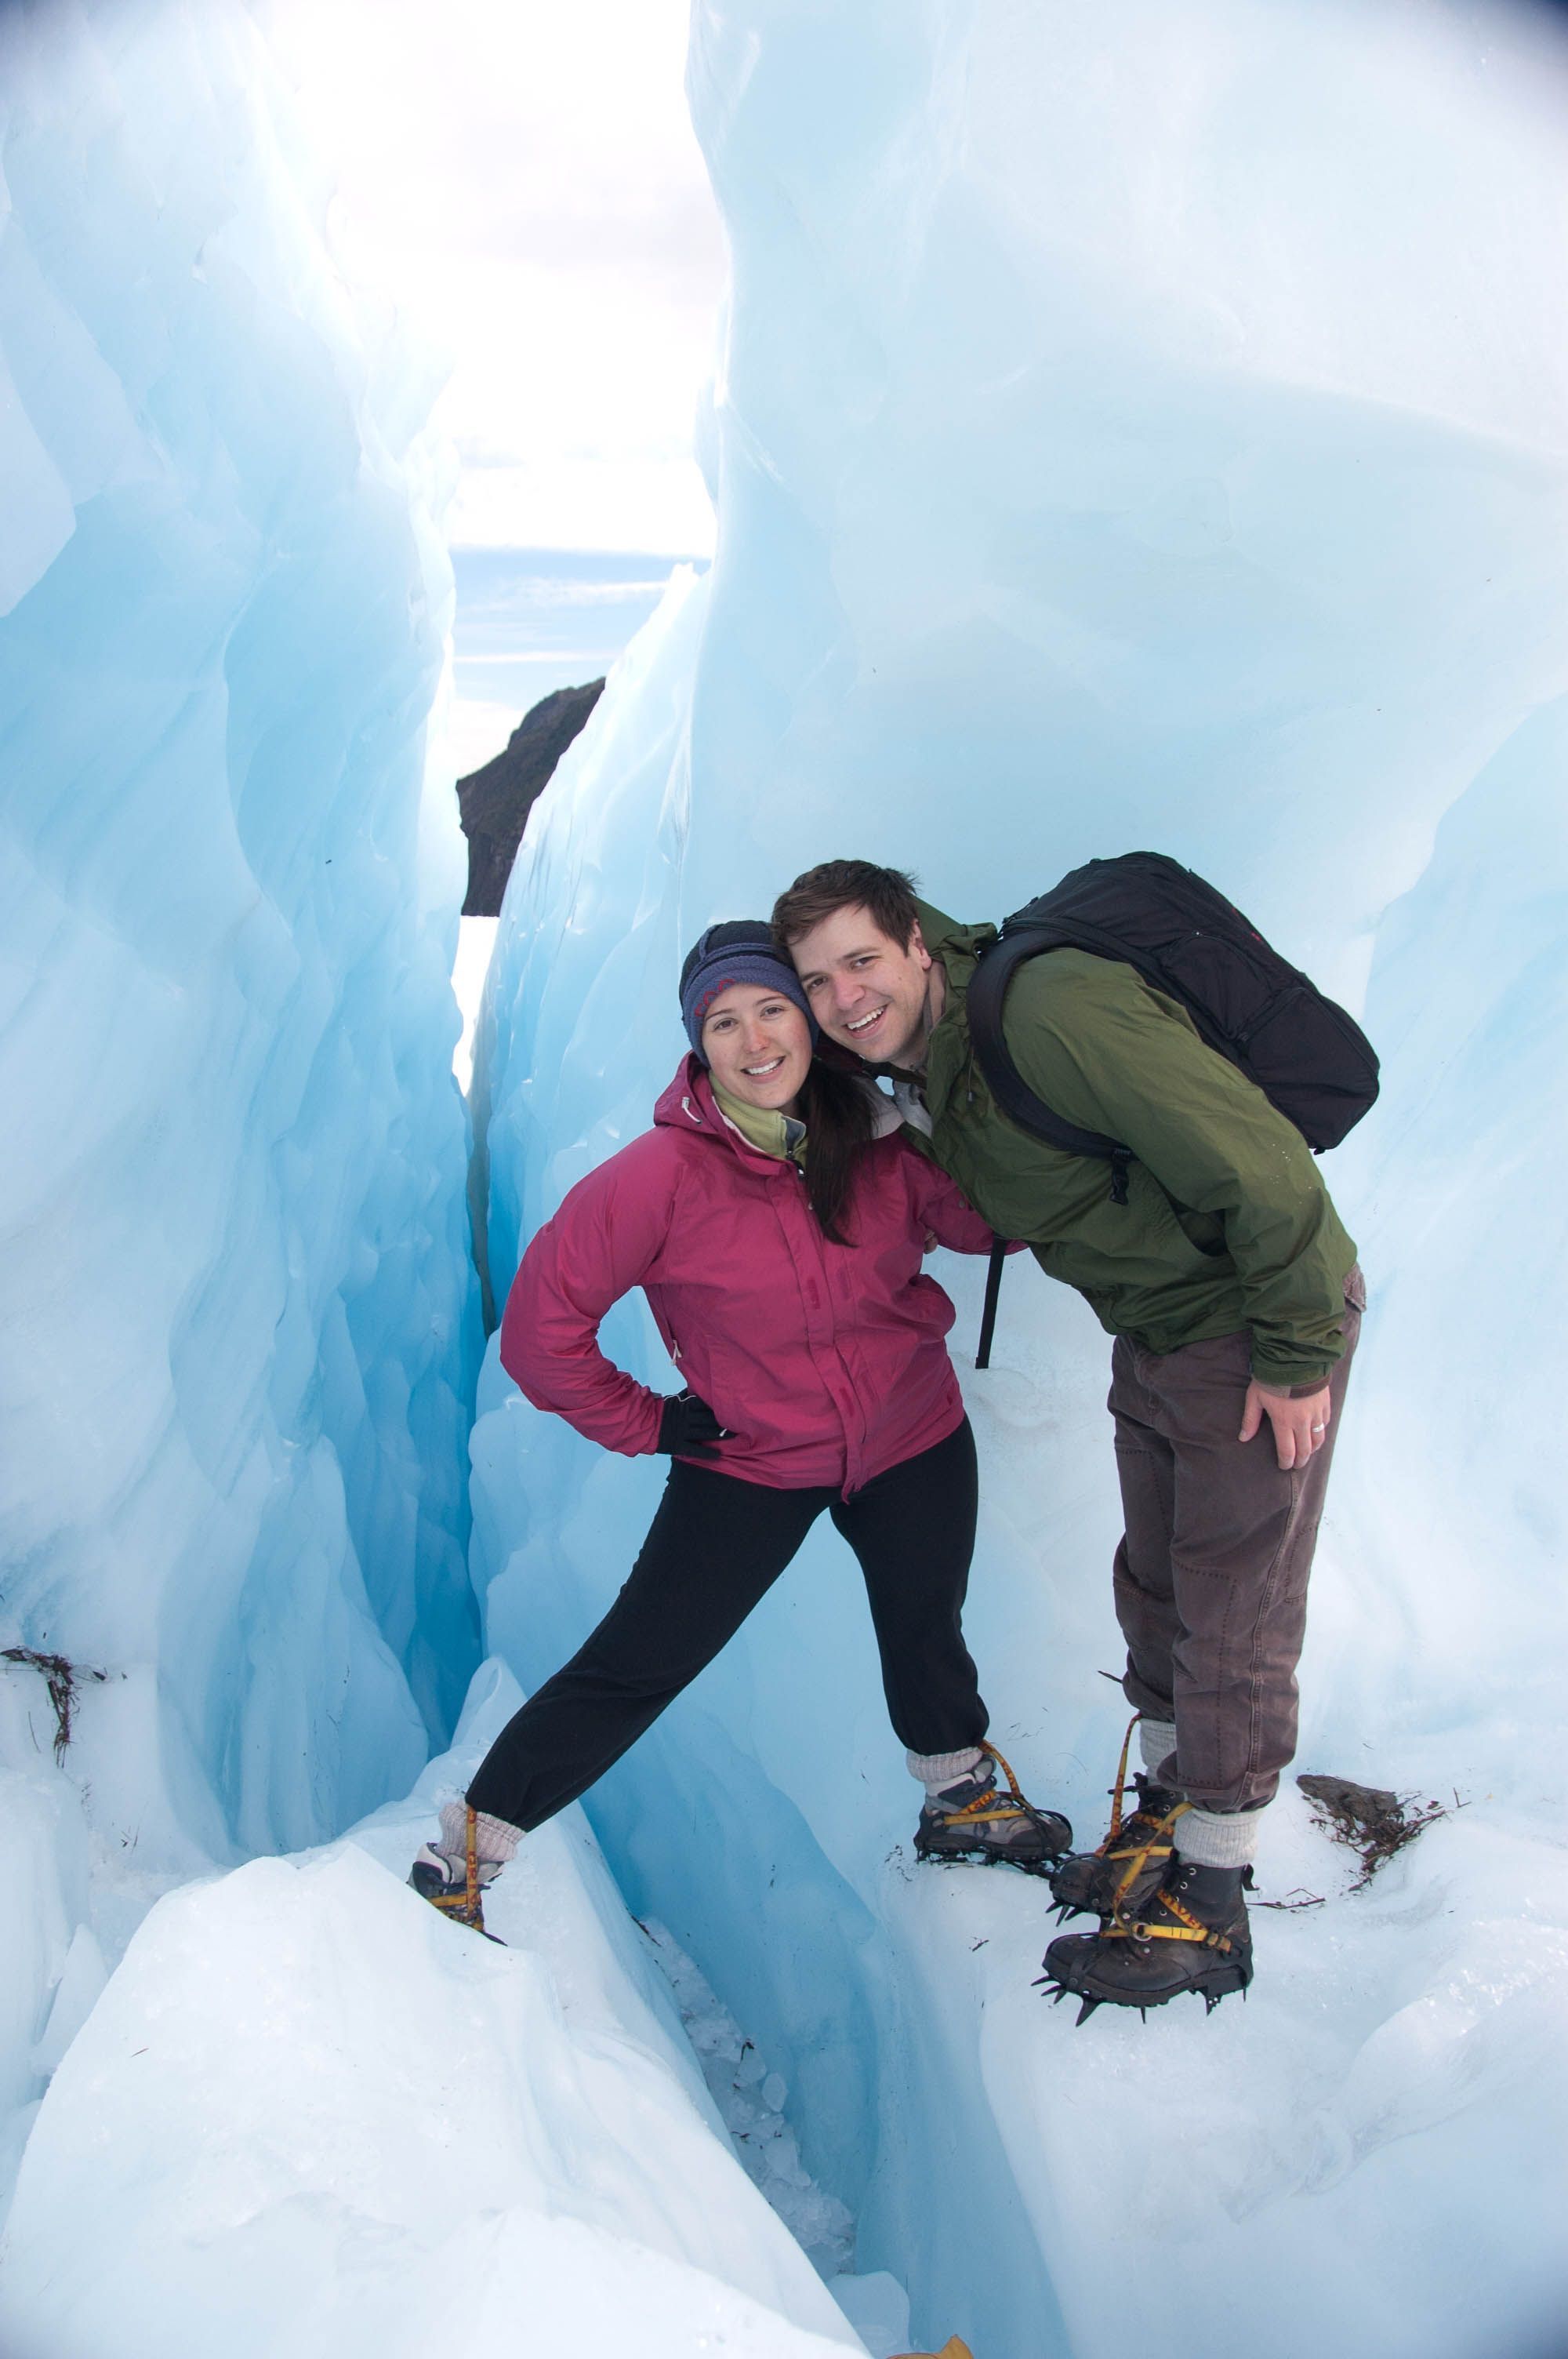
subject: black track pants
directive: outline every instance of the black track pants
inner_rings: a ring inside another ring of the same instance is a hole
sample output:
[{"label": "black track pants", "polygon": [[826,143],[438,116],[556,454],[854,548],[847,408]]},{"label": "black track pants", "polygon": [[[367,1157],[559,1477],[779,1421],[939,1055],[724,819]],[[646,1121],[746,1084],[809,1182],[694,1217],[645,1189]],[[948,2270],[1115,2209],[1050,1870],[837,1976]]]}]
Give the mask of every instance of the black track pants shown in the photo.
[{"label": "black track pants", "polygon": [[530,1699],[498,1737],[468,1791],[473,1808],[526,1830],[544,1822],[594,1784],[726,1644],[795,1555],[812,1525],[825,1509],[856,1554],[865,1579],[892,1728],[910,1751],[932,1755],[975,1745],[985,1734],[989,1721],[960,1627],[975,1530],[977,1480],[973,1436],[967,1420],[946,1440],[879,1475],[847,1501],[833,1487],[774,1490],[678,1460],[672,1464],[663,1499],[633,1570],[615,1602],[579,1653]]}]

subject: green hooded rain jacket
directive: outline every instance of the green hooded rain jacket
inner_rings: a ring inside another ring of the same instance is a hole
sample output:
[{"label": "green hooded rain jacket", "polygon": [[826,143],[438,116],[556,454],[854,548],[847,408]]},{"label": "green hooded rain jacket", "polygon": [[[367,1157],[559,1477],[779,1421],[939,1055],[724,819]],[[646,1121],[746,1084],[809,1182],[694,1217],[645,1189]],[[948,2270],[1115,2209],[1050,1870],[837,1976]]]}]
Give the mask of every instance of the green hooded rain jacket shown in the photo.
[{"label": "green hooded rain jacket", "polygon": [[1158,1353],[1249,1329],[1255,1377],[1276,1389],[1315,1389],[1342,1353],[1345,1285],[1357,1256],[1301,1134],[1238,1070],[1204,1042],[1184,1006],[1151,987],[1131,966],[1070,949],[1041,954],[1019,969],[1007,997],[1003,1034],[1026,1083],[1067,1122],[1124,1141],[1132,1150],[1127,1204],[1112,1203],[1108,1163],[1055,1150],[1021,1129],[996,1105],[971,1047],[966,997],[979,951],[996,937],[993,926],[964,926],[921,903],[921,934],[946,977],[946,1009],[932,1033],[923,1094],[932,1130],[921,1143],[1001,1236],[1030,1243],[1044,1270],[1084,1294],[1107,1330]]}]

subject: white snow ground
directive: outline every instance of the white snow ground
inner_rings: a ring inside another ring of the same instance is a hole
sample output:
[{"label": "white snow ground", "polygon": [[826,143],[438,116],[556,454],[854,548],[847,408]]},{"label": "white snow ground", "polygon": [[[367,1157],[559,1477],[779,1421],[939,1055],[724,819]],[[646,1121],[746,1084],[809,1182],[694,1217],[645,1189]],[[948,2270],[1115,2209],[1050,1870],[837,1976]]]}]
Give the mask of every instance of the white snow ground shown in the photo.
[{"label": "white snow ground", "polygon": [[424,2359],[460,2333],[466,2346],[680,2359],[703,2349],[782,2359],[863,2347],[798,2246],[735,2162],[649,1942],[626,1913],[579,1812],[568,1813],[529,1843],[488,1912],[504,1949],[445,1923],[402,1882],[440,1797],[460,1790],[521,1694],[501,1666],[478,1676],[452,1752],[429,1765],[414,1792],[326,1849],[185,1886],[155,1907],[49,2086],[16,2190],[0,2285],[0,2349],[11,2359],[148,2359],[211,2350],[232,2359]]}]

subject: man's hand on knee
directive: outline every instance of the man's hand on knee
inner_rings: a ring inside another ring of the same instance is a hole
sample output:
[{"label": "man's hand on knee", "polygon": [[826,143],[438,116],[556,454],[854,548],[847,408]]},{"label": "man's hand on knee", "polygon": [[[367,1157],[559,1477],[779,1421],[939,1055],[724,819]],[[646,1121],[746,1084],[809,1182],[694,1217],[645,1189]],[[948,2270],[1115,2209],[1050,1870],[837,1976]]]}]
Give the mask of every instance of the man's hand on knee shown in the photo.
[{"label": "man's hand on knee", "polygon": [[1284,1471],[1301,1466],[1325,1443],[1332,1415],[1328,1386],[1303,1399],[1262,1386],[1254,1378],[1248,1386],[1238,1440],[1245,1444],[1257,1434],[1266,1415],[1271,1427],[1279,1466]]}]

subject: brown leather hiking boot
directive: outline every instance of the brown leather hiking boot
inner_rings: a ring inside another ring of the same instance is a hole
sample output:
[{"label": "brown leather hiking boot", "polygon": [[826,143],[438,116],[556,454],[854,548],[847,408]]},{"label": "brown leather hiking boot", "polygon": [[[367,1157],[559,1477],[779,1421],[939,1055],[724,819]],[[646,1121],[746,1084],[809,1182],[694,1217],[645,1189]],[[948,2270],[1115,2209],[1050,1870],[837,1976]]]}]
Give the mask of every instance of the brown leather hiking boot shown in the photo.
[{"label": "brown leather hiking boot", "polygon": [[1108,1918],[1119,1907],[1124,1913],[1139,1909],[1158,1887],[1173,1851],[1170,1820],[1181,1802],[1179,1794],[1157,1785],[1143,1773],[1134,1773],[1137,1807],[1124,1818],[1120,1812],[1125,1788],[1120,1783],[1114,1791],[1112,1822],[1107,1836],[1093,1853],[1068,1854],[1050,1871],[1051,1890],[1062,1919],[1086,1911]]},{"label": "brown leather hiking boot", "polygon": [[1081,1998],[1080,2025],[1103,2003],[1148,2009],[1190,1990],[1202,1995],[1209,2011],[1228,1993],[1246,1989],[1253,1976],[1250,1930],[1243,1896],[1248,1869],[1207,1867],[1173,1854],[1158,1888],[1138,1912],[1121,1912],[1102,1922],[1097,1934],[1061,1935],[1050,1945],[1044,1961],[1045,1984],[1057,2002],[1070,1993]]}]

